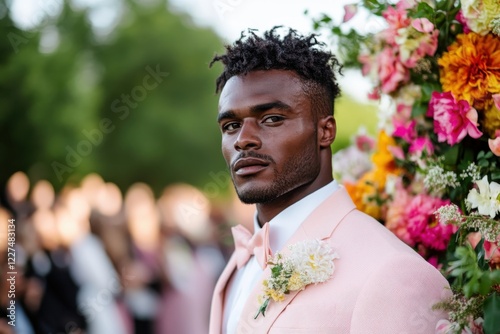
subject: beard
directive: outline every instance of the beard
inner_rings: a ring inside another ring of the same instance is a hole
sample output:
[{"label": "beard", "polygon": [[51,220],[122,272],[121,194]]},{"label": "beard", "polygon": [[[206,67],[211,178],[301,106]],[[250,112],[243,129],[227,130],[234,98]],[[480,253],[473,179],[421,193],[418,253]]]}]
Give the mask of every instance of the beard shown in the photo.
[{"label": "beard", "polygon": [[311,145],[311,147],[304,148],[297,154],[292,157],[284,166],[282,171],[278,170],[274,161],[270,156],[250,152],[245,156],[250,156],[267,160],[274,166],[273,171],[274,178],[267,185],[258,187],[251,187],[245,190],[239,189],[235,184],[235,189],[238,196],[241,201],[246,204],[251,204],[268,203],[273,201],[293,190],[314,180],[318,174],[320,169],[319,159],[316,153],[316,146]]}]

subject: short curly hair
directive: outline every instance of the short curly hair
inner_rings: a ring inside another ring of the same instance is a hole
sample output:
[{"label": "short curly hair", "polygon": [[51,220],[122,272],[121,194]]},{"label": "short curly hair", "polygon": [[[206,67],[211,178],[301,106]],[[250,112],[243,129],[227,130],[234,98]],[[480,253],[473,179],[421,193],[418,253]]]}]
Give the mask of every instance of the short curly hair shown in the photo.
[{"label": "short curly hair", "polygon": [[316,39],[316,33],[305,36],[300,35],[294,29],[289,29],[287,34],[281,38],[277,32],[281,26],[277,26],[268,31],[264,32],[263,37],[258,36],[253,29],[248,29],[248,35],[242,32],[241,37],[232,45],[225,45],[226,53],[222,55],[215,55],[211,62],[210,67],[219,60],[224,66],[224,70],[216,81],[216,93],[221,92],[228,80],[233,76],[244,75],[252,71],[263,70],[289,70],[295,72],[302,80],[304,90],[311,100],[313,109],[317,115],[333,115],[334,101],[340,94],[340,89],[336,79],[336,73],[341,74],[342,67],[335,56],[329,51],[324,50],[325,44]]}]

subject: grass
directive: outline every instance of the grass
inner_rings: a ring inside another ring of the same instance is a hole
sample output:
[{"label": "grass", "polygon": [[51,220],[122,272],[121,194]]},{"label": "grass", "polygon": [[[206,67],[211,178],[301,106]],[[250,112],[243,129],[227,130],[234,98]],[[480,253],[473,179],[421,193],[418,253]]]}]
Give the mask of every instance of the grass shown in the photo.
[{"label": "grass", "polygon": [[373,103],[369,104],[362,103],[347,95],[343,94],[336,102],[335,109],[335,117],[337,124],[337,136],[335,141],[332,145],[333,153],[347,146],[351,143],[351,138],[357,133],[359,128],[363,125],[366,129],[368,134],[375,136],[377,132],[377,121],[378,123],[377,112],[378,108],[376,104]]}]

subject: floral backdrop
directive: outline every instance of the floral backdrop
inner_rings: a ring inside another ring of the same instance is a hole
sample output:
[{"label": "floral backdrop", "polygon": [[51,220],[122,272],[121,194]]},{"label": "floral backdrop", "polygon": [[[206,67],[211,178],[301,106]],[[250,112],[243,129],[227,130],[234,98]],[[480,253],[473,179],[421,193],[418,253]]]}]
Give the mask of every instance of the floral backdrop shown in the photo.
[{"label": "floral backdrop", "polygon": [[[449,312],[449,320],[440,321],[435,333],[500,333],[500,189],[500,0],[469,0],[401,1],[363,0],[346,6],[343,21],[339,23],[326,14],[314,21],[315,28],[329,31],[338,48],[338,54],[345,66],[357,68],[374,83],[369,98],[380,101],[380,123],[377,139],[360,132],[354,137],[352,146],[338,152],[333,158],[336,177],[343,182],[359,208],[374,217],[441,271],[449,280],[454,296],[435,305]],[[367,14],[380,20],[380,29],[363,35],[351,27],[348,23],[354,16]]]}]

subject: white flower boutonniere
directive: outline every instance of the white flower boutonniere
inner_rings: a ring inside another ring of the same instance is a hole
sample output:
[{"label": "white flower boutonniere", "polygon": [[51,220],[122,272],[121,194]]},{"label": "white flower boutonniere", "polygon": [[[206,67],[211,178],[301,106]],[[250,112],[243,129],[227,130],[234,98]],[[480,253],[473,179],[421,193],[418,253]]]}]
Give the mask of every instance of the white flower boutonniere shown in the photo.
[{"label": "white flower boutonniere", "polygon": [[304,289],[307,285],[321,283],[330,279],[335,269],[333,260],[339,257],[326,242],[318,240],[307,240],[289,246],[290,255],[286,257],[279,253],[272,257],[268,262],[271,267],[271,277],[263,281],[264,289],[263,295],[259,296],[260,307],[254,318],[255,320],[261,313],[265,317],[265,312],[271,299],[277,302],[283,301],[289,292]]}]

